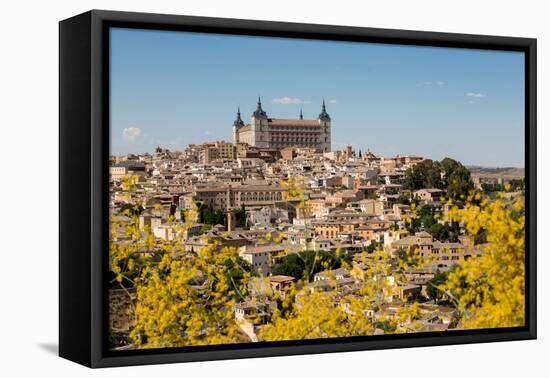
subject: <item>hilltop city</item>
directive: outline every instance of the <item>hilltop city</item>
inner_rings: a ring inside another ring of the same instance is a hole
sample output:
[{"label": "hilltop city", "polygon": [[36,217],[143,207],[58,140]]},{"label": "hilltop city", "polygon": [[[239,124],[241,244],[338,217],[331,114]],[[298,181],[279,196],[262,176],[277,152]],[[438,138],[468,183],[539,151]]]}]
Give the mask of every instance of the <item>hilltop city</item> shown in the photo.
[{"label": "hilltop city", "polygon": [[[254,278],[264,280],[269,291],[283,297],[293,286],[312,292],[334,293],[336,298],[359,293],[358,273],[367,269],[375,251],[383,249],[389,252],[390,262],[408,252],[415,251],[424,264],[406,267],[399,279],[390,279],[382,294],[383,305],[373,309],[366,315],[373,323],[396,315],[401,307],[414,303],[418,305],[417,331],[438,331],[461,328],[454,305],[441,293],[434,289],[436,282],[461,261],[482,256],[487,240],[468,235],[460,222],[445,222],[444,215],[450,200],[462,201],[474,188],[488,195],[505,190],[510,201],[524,194],[523,170],[470,168],[450,158],[436,161],[420,156],[380,156],[369,149],[358,149],[350,145],[342,149],[333,150],[331,138],[332,120],[324,100],[320,105],[320,114],[314,119],[304,119],[302,112],[294,119],[273,118],[266,112],[259,98],[248,123],[244,121],[239,107],[232,125],[233,140],[190,144],[182,151],[172,151],[158,146],[155,151],[110,157],[110,220],[119,226],[131,222],[131,215],[137,217],[139,232],[150,231],[158,245],[181,240],[184,253],[194,253],[212,244],[235,248]],[[267,325],[280,303],[270,297],[251,289],[234,301],[233,315],[244,342],[262,341],[261,329]],[[131,347],[127,341],[134,317],[129,310],[135,297],[130,284],[123,288],[112,285],[110,328],[115,335],[114,347]],[[115,227],[111,236],[114,243],[123,243],[129,236]],[[128,202],[140,203],[139,212],[128,214]],[[405,329],[410,326],[410,320],[399,320],[397,327]],[[374,334],[385,334],[388,330],[376,325]],[[307,265],[318,258],[328,264]],[[127,184],[129,177],[132,183],[130,191]]]}]

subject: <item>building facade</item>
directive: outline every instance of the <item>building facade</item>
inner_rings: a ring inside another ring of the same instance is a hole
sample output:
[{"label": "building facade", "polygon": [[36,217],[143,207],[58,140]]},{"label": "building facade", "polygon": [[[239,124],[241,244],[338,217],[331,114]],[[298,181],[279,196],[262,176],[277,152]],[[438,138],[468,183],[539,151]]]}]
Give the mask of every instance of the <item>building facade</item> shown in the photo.
[{"label": "building facade", "polygon": [[216,209],[228,209],[239,208],[242,206],[272,206],[283,200],[283,194],[287,189],[283,187],[272,185],[238,185],[216,184],[218,185],[199,186],[195,187],[192,192],[179,198],[181,209],[187,209],[191,208],[191,202],[204,204],[206,206]]},{"label": "building facade", "polygon": [[327,112],[324,100],[323,99],[322,110],[317,119],[304,119],[301,111],[299,119],[280,119],[268,117],[267,113],[262,109],[261,100],[258,99],[257,109],[253,112],[250,124],[245,124],[241,118],[240,109],[238,110],[236,119],[233,124],[233,141],[236,146],[239,143],[247,143],[248,145],[263,148],[270,148],[281,149],[289,147],[303,147],[314,148],[321,152],[331,152],[331,118]]},{"label": "building facade", "polygon": [[236,150],[235,146],[228,142],[221,141],[217,141],[212,143],[206,143],[202,144],[202,147],[199,152],[199,160],[201,164],[210,164],[217,160],[235,160],[236,156]]}]

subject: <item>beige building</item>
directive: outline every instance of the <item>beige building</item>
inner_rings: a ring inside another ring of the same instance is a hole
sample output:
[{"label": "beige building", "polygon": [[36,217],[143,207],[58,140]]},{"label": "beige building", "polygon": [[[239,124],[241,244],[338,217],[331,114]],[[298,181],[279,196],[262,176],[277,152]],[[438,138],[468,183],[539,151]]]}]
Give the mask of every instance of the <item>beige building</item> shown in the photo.
[{"label": "beige building", "polygon": [[348,203],[352,202],[356,202],[362,200],[364,196],[363,192],[349,189],[343,190],[338,191],[333,194],[326,197],[325,201],[331,208],[338,207],[346,207]]},{"label": "beige building", "polygon": [[260,99],[258,99],[257,109],[252,114],[251,122],[245,125],[241,118],[240,109],[237,113],[237,118],[233,124],[233,136],[234,144],[242,143],[263,148],[271,148],[282,149],[290,147],[306,147],[315,149],[324,152],[329,152],[331,149],[331,119],[329,115],[326,111],[326,107],[323,100],[322,110],[317,119],[304,119],[301,112],[299,119],[285,119],[269,118],[267,114],[262,108]]},{"label": "beige building", "polygon": [[285,296],[287,291],[290,289],[296,280],[296,278],[291,276],[281,275],[273,275],[275,276],[270,276],[269,280],[271,288],[274,292],[278,292],[280,295]]},{"label": "beige building", "polygon": [[199,159],[200,153],[202,149],[202,144],[189,144],[185,150],[182,155],[182,159],[188,162],[197,163],[199,162]]},{"label": "beige building", "polygon": [[210,164],[214,161],[219,160],[234,160],[236,157],[236,150],[234,145],[230,143],[222,141],[217,141],[213,143],[205,143],[200,146],[202,147],[199,151],[199,160],[201,164]]},{"label": "beige building", "polygon": [[347,204],[347,209],[358,209],[362,212],[367,214],[379,216],[384,214],[384,202],[380,200],[374,199],[365,199],[355,202],[351,202]]},{"label": "beige building", "polygon": [[316,217],[316,218],[320,218],[325,215],[328,211],[329,207],[326,203],[324,198],[319,198],[315,199],[311,199],[306,202],[306,206],[308,211],[310,215]]},{"label": "beige building", "polygon": [[128,168],[124,166],[111,166],[110,168],[110,172],[111,180],[115,180],[116,181],[121,180],[124,176],[128,175]]},{"label": "beige building", "polygon": [[459,243],[449,242],[442,242],[434,239],[429,233],[423,231],[415,234],[416,235],[406,237],[396,241],[391,244],[393,254],[402,251],[409,253],[415,252],[424,260],[429,263],[441,266],[450,266],[472,257],[481,256],[483,253],[483,246],[475,246],[469,236],[459,236]]},{"label": "beige building", "polygon": [[418,199],[424,202],[430,203],[433,202],[438,202],[443,195],[445,193],[441,190],[436,188],[430,188],[428,189],[421,189],[413,192],[413,197]]},{"label": "beige building", "polygon": [[233,185],[221,183],[210,185],[208,186],[197,186],[187,195],[180,197],[180,208],[189,209],[191,205],[190,201],[201,203],[209,207],[218,209],[239,208],[242,206],[271,206],[278,202],[283,200],[283,193],[287,190],[282,187],[268,184],[258,185]]},{"label": "beige building", "polygon": [[110,180],[115,181],[121,180],[125,176],[137,176],[138,179],[143,182],[146,171],[146,164],[142,162],[135,159],[132,160],[128,159],[129,160],[124,160],[110,166],[109,169],[110,176]]},{"label": "beige building", "polygon": [[239,252],[239,256],[246,261],[251,265],[253,270],[260,273],[264,276],[268,276],[270,272],[271,262],[271,252],[272,246],[268,245],[266,246],[247,246],[241,247]]}]

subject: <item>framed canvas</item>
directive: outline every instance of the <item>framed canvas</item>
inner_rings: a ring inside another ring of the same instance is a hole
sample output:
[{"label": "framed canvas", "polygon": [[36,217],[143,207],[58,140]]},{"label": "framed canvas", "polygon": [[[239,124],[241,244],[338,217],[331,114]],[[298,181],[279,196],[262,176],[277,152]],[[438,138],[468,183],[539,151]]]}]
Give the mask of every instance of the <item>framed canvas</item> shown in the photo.
[{"label": "framed canvas", "polygon": [[62,357],[90,367],[147,364],[536,339],[536,39],[104,11],[94,10],[60,22],[60,201],[59,352]]}]

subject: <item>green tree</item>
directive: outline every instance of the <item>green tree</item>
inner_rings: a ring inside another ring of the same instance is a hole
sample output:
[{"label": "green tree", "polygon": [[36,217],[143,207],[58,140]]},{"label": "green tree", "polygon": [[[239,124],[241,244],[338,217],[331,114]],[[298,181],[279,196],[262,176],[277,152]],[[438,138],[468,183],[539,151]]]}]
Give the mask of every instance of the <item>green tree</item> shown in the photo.
[{"label": "green tree", "polygon": [[521,191],[525,190],[525,179],[512,179],[508,182],[509,188],[509,190],[514,191]]},{"label": "green tree", "polygon": [[460,200],[463,201],[474,188],[473,182],[471,178],[470,172],[464,166],[460,165],[456,170],[451,173],[448,177],[446,175],[447,185],[447,196],[452,199],[456,201]]},{"label": "green tree", "polygon": [[442,171],[439,163],[431,160],[424,160],[405,171],[405,179],[404,177],[405,188],[412,191],[424,188],[434,188],[443,189],[443,182],[441,176]]},{"label": "green tree", "polygon": [[220,209],[214,209],[209,206],[203,206],[199,208],[199,222],[211,225],[222,224],[223,226],[226,222],[226,215],[224,211]]},{"label": "green tree", "polygon": [[282,259],[281,263],[275,266],[272,270],[273,274],[279,274],[292,276],[299,279],[311,280],[314,274],[327,269],[336,269],[341,267],[344,261],[349,262],[351,257],[346,255],[340,255],[336,256],[327,251],[313,251],[309,250],[301,252],[289,254]]},{"label": "green tree", "polygon": [[425,160],[408,169],[405,173],[405,188],[413,191],[425,188],[437,188],[447,191],[447,196],[456,201],[465,199],[474,187],[469,170],[459,162],[450,158],[444,158],[441,162],[428,160]]},{"label": "green tree", "polygon": [[394,202],[395,204],[410,205],[411,203],[409,197],[402,194],[396,198]]},{"label": "green tree", "polygon": [[427,293],[430,299],[437,301],[441,300],[444,295],[444,293],[441,288],[443,284],[447,281],[448,271],[443,273],[439,273],[434,276],[427,284]]},{"label": "green tree", "polygon": [[374,240],[371,241],[371,242],[365,249],[366,252],[371,253],[375,251],[379,248],[379,244],[382,244],[380,243],[379,243]]},{"label": "green tree", "polygon": [[236,226],[240,228],[246,228],[247,224],[247,219],[246,212],[244,204],[235,212]]},{"label": "green tree", "polygon": [[284,275],[291,276],[297,278],[301,278],[305,269],[305,264],[302,258],[301,258],[296,254],[291,254],[284,257],[281,263],[276,265],[272,270],[272,273],[276,275]]}]

